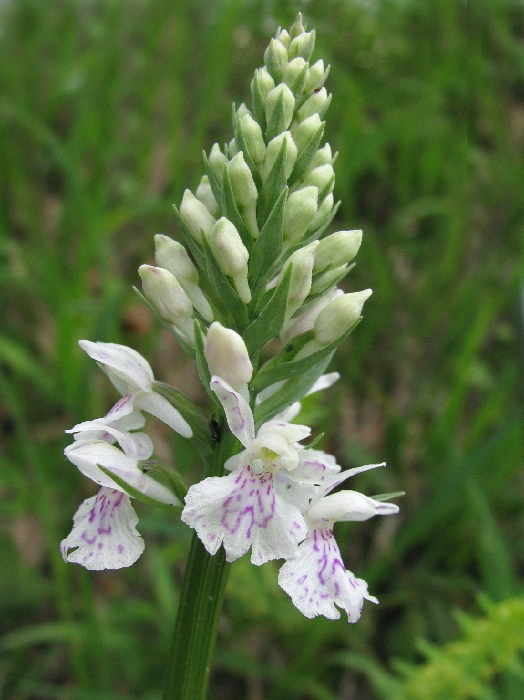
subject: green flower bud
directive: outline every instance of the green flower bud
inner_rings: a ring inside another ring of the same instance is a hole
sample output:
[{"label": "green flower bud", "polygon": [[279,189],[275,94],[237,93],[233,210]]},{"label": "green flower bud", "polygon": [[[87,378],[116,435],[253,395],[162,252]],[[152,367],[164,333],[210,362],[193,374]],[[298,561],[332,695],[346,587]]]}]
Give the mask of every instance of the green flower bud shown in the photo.
[{"label": "green flower bud", "polygon": [[156,265],[169,271],[177,280],[195,308],[207,321],[212,321],[214,317],[213,311],[198,284],[199,275],[184,246],[167,236],[160,234],[154,236],[155,248],[155,259]]},{"label": "green flower bud", "polygon": [[352,230],[350,231],[340,231],[332,234],[322,239],[315,253],[315,257],[314,270],[322,270],[326,268],[335,268],[348,263],[356,256],[362,241],[362,230]]},{"label": "green flower bud", "polygon": [[284,240],[293,241],[299,240],[304,234],[314,218],[317,212],[317,207],[318,189],[313,186],[309,186],[296,191],[289,195],[286,204],[284,212],[283,234]]},{"label": "green flower bud", "polygon": [[238,152],[232,159],[227,166],[230,177],[232,189],[236,204],[240,207],[250,207],[255,204],[258,197],[258,192],[249,167],[246,163],[242,152]]},{"label": "green flower bud", "polygon": [[200,244],[202,241],[202,232],[207,236],[215,222],[214,217],[209,212],[202,202],[195,197],[190,190],[186,189],[180,206],[180,217],[184,225],[193,238]]},{"label": "green flower bud", "polygon": [[315,113],[300,123],[296,128],[294,132],[293,137],[299,153],[301,153],[311,139],[321,126],[322,122],[317,113]]},{"label": "green flower bud", "polygon": [[261,163],[264,159],[266,151],[266,147],[261,128],[257,121],[249,114],[245,114],[240,120],[242,130],[249,154],[255,164]]},{"label": "green flower bud", "polygon": [[313,302],[307,305],[306,310],[301,314],[289,320],[285,325],[279,336],[283,344],[288,343],[291,339],[305,332],[313,329],[316,320],[320,312],[335,298],[345,293],[340,289],[333,289],[324,294]]},{"label": "green flower bud", "polygon": [[277,39],[272,39],[264,54],[264,61],[268,71],[275,80],[279,82],[282,78],[283,70],[288,62],[288,53],[283,43]]},{"label": "green flower bud", "polygon": [[280,83],[267,94],[265,105],[265,109],[266,119],[269,124],[275,108],[279,100],[282,99],[284,129],[286,129],[291,123],[295,106],[295,100],[293,94],[287,85],[283,83]]},{"label": "green flower bud", "polygon": [[328,220],[332,212],[334,204],[334,199],[333,194],[329,193],[326,197],[321,204],[317,212],[317,214],[309,226],[308,231],[312,232],[322,227]]},{"label": "green flower bud", "polygon": [[291,61],[284,67],[283,74],[283,82],[287,84],[292,89],[293,84],[300,76],[302,72],[306,69],[307,65],[306,61],[301,57],[297,57]]},{"label": "green flower bud", "polygon": [[280,41],[285,47],[287,49],[289,46],[291,39],[290,35],[289,34],[286,29],[283,29],[279,28],[276,35],[276,39]]},{"label": "green flower bud", "polygon": [[365,301],[372,295],[372,289],[367,289],[359,292],[345,294],[334,299],[322,310],[317,318],[314,326],[315,340],[322,345],[327,345],[337,339],[355,323],[360,318],[362,309]]},{"label": "green flower bud", "polygon": [[237,119],[241,119],[244,115],[251,115],[251,112],[245,103],[241,103],[241,104],[236,111],[236,115]]},{"label": "green flower bud", "polygon": [[264,102],[269,92],[275,87],[275,83],[268,71],[266,67],[261,67],[263,68],[256,69],[252,83],[252,92],[258,94],[262,102]]},{"label": "green flower bud", "polygon": [[208,176],[204,175],[195,193],[196,198],[204,204],[213,217],[217,217],[220,212],[220,208],[211,188]]},{"label": "green flower bud", "polygon": [[329,164],[333,165],[334,159],[330,144],[326,143],[321,149],[318,149],[310,165],[309,169],[312,170],[319,166]]},{"label": "green flower bud", "polygon": [[322,119],[327,110],[331,101],[332,95],[328,96],[325,88],[321,88],[318,92],[314,92],[298,110],[297,113],[297,120],[302,121],[313,114],[317,112]]},{"label": "green flower bud", "polygon": [[228,164],[228,159],[222,152],[218,144],[219,143],[215,143],[211,149],[208,160],[210,167],[212,171],[219,183],[221,183],[222,179],[223,167]]},{"label": "green flower bud", "polygon": [[290,36],[291,40],[304,33],[305,31],[305,27],[302,20],[302,14],[303,13],[299,12],[293,24],[290,29]]},{"label": "green flower bud", "polygon": [[238,145],[235,138],[232,138],[228,144],[226,150],[229,157],[230,158],[234,157],[239,151]]},{"label": "green flower bud", "polygon": [[190,342],[194,342],[193,321],[192,323],[193,307],[189,298],[174,275],[165,269],[148,265],[141,265],[138,270],[141,278],[144,294],[155,308],[163,319],[177,327]]},{"label": "green flower bud", "polygon": [[299,56],[303,57],[307,61],[309,61],[313,52],[315,44],[315,29],[310,32],[304,32],[295,37],[291,42],[289,47],[288,54],[289,60]]},{"label": "green flower bud", "polygon": [[334,171],[331,164],[326,164],[317,167],[307,173],[303,181],[304,185],[313,185],[317,187],[320,195],[327,187],[329,192],[332,191],[334,184]]},{"label": "green flower bud", "polygon": [[297,148],[289,131],[285,131],[274,138],[268,144],[264,161],[261,170],[262,178],[265,180],[269,174],[279,153],[282,146],[282,142],[286,140],[286,157],[285,168],[286,178],[289,178],[293,169],[298,153]]},{"label": "green flower bud", "polygon": [[222,216],[213,227],[209,235],[209,241],[212,252],[219,266],[226,275],[233,278],[238,294],[244,303],[248,303],[252,300],[247,281],[247,266],[249,255],[235,226],[226,218]]},{"label": "green flower bud", "polygon": [[285,317],[286,322],[302,304],[309,294],[312,280],[312,272],[314,260],[314,251],[318,245],[318,241],[314,241],[308,245],[299,249],[292,254],[283,266],[282,276],[290,266],[292,270]]},{"label": "green flower bud", "polygon": [[226,328],[218,322],[214,322],[209,326],[204,347],[204,353],[211,375],[216,375],[228,382],[233,389],[238,390],[251,381],[253,369],[246,346],[241,336],[232,329]]},{"label": "green flower bud", "polygon": [[329,269],[319,276],[315,280],[312,284],[310,294],[313,296],[322,294],[332,286],[339,283],[343,277],[347,274],[348,269],[348,265],[342,265],[333,269]]},{"label": "green flower bud", "polygon": [[318,87],[322,87],[327,76],[327,71],[324,67],[324,62],[321,58],[309,67],[304,90],[306,93]]}]

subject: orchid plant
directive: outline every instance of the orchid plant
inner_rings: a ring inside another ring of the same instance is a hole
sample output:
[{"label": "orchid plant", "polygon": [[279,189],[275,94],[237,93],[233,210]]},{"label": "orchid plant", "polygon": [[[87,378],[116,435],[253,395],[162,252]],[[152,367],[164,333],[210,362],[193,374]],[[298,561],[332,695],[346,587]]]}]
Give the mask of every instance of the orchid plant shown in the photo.
[{"label": "orchid plant", "polygon": [[[324,86],[329,70],[320,59],[310,64],[316,33],[306,31],[300,14],[289,32],[280,28],[264,54],[265,65],[256,70],[251,84],[252,105],[233,106],[234,138],[222,148],[216,143],[204,158],[206,172],[194,194],[187,189],[176,213],[185,245],[163,235],[155,236],[155,266],[141,265],[142,297],[196,364],[217,416],[210,432],[208,416],[175,388],[156,380],[148,362],[133,349],[111,343],[80,341],[81,348],[99,364],[122,397],[103,418],[80,423],[68,431],[75,437],[64,453],[77,468],[101,487],[97,495],[85,500],[74,517],[73,531],[60,543],[63,558],[93,570],[121,568],[133,564],[144,550],[131,498],[158,505],[194,530],[165,687],[165,698],[205,698],[208,673],[229,563],[249,553],[254,566],[283,559],[277,581],[305,617],[339,618],[342,609],[350,622],[358,621],[365,599],[377,603],[364,581],[345,568],[333,533],[334,523],[397,513],[399,508],[383,497],[371,498],[351,490],[336,490],[351,476],[385,464],[374,464],[343,470],[333,457],[307,443],[311,428],[293,422],[306,395],[330,387],[339,375],[324,372],[335,350],[360,321],[363,305],[372,290],[346,293],[337,286],[351,268],[362,239],[361,230],[326,232],[337,210],[333,195],[335,158],[328,143],[323,144],[324,116],[331,100]],[[176,469],[151,459],[155,447],[143,429],[145,411],[197,445],[205,467],[202,480],[188,487]],[[281,348],[271,355],[268,344],[276,339]]]}]

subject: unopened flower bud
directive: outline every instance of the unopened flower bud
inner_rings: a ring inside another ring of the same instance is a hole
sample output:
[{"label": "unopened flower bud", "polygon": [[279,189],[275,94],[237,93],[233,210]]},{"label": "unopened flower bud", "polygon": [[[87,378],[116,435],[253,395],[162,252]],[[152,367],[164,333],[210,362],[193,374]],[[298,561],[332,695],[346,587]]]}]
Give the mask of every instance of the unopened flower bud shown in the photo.
[{"label": "unopened flower bud", "polygon": [[204,204],[204,205],[214,218],[220,213],[220,208],[211,188],[208,176],[204,175],[195,193],[196,198]]},{"label": "unopened flower bud", "polygon": [[214,316],[209,303],[198,285],[199,275],[184,246],[169,237],[158,233],[154,238],[155,246],[155,261],[158,268],[164,268],[174,275],[195,308],[207,321],[212,321]]},{"label": "unopened flower bud", "polygon": [[193,307],[189,298],[174,275],[166,269],[147,265],[141,265],[138,270],[142,281],[142,285],[145,295],[163,319],[174,325],[193,343],[194,337],[192,317],[193,313]]},{"label": "unopened flower bud", "polygon": [[252,91],[253,95],[257,94],[262,102],[265,102],[268,93],[275,87],[275,83],[273,79],[265,66],[255,70],[254,77],[252,83]]},{"label": "unopened flower bud", "polygon": [[240,120],[243,135],[251,158],[255,164],[261,163],[264,159],[266,151],[266,147],[261,128],[257,121],[249,114],[245,114]]},{"label": "unopened flower bud", "polygon": [[275,80],[279,82],[282,78],[283,70],[288,61],[288,53],[283,43],[277,39],[272,39],[264,54],[264,61],[268,71]]},{"label": "unopened flower bud", "polygon": [[355,323],[360,317],[364,303],[372,293],[372,289],[368,289],[354,293],[347,293],[332,300],[321,312],[317,318],[314,328],[315,340],[322,345],[327,345],[337,339]]},{"label": "unopened flower bud", "polygon": [[235,226],[226,218],[222,216],[213,227],[209,235],[209,241],[212,252],[219,266],[226,275],[233,278],[238,294],[244,303],[250,303],[251,295],[247,282],[247,266],[249,255]]},{"label": "unopened flower bud", "polygon": [[285,172],[287,179],[291,175],[297,156],[298,151],[290,132],[286,131],[274,138],[269,142],[261,172],[263,180],[267,178],[281,150],[283,141],[286,141],[286,149]]},{"label": "unopened flower bud", "polygon": [[296,128],[294,132],[293,137],[299,153],[305,148],[312,137],[316,134],[322,123],[320,118],[317,113],[315,113],[300,123]]},{"label": "unopened flower bud", "polygon": [[334,183],[334,171],[331,164],[326,164],[317,167],[307,173],[304,179],[304,185],[313,185],[317,187],[320,194],[327,188],[332,191]]},{"label": "unopened flower bud", "polygon": [[314,156],[309,167],[310,171],[311,170],[322,165],[329,164],[333,165],[334,159],[331,148],[330,144],[326,143],[322,148],[318,149]]},{"label": "unopened flower bud", "polygon": [[289,34],[286,29],[280,29],[279,27],[279,31],[277,33],[275,38],[279,40],[286,48],[287,49],[290,43],[291,39],[290,35]]},{"label": "unopened flower bud", "polygon": [[211,375],[216,375],[230,384],[233,389],[238,390],[251,381],[253,369],[246,346],[241,336],[233,330],[224,327],[218,322],[213,322],[208,329],[204,347],[204,353]]},{"label": "unopened flower bud", "polygon": [[190,190],[186,189],[180,207],[180,217],[184,225],[193,238],[199,243],[201,243],[202,237],[202,233],[207,236],[215,222],[214,218],[209,212],[202,202],[197,199]]},{"label": "unopened flower bud", "polygon": [[236,118],[239,119],[246,115],[251,115],[251,112],[245,103],[241,103],[241,104],[236,111]]},{"label": "unopened flower bud", "polygon": [[307,71],[307,64],[305,60],[301,57],[297,57],[292,60],[284,67],[283,74],[283,82],[287,84],[291,89],[294,82],[299,79],[302,73]]},{"label": "unopened flower bud", "polygon": [[329,218],[332,212],[334,204],[334,198],[332,193],[329,193],[323,201],[318,209],[317,214],[309,226],[308,231],[312,232],[320,228],[325,225]]},{"label": "unopened flower bud", "polygon": [[242,152],[238,152],[232,159],[227,166],[230,177],[232,189],[236,204],[240,207],[250,207],[255,204],[258,197],[258,192],[249,167],[246,163]]},{"label": "unopened flower bud", "polygon": [[265,105],[265,109],[266,119],[269,125],[274,111],[278,103],[282,100],[283,116],[283,129],[286,129],[291,123],[295,106],[295,99],[289,87],[285,83],[280,83],[267,94]]},{"label": "unopened flower bud", "polygon": [[317,112],[322,119],[327,110],[331,101],[331,95],[328,96],[325,88],[323,87],[318,91],[313,93],[297,111],[297,120],[302,121],[313,114]]},{"label": "unopened flower bud", "polygon": [[282,276],[290,266],[292,269],[286,309],[285,320],[288,320],[302,304],[310,292],[314,259],[314,251],[318,245],[318,241],[314,241],[308,245],[295,251],[286,262],[282,270]]},{"label": "unopened flower bud", "polygon": [[297,36],[291,41],[288,52],[288,56],[289,60],[299,56],[303,57],[307,62],[310,59],[314,49],[315,41],[315,31],[313,30],[310,32],[303,32]]},{"label": "unopened flower bud", "polygon": [[315,253],[315,257],[314,270],[322,270],[328,268],[334,268],[348,263],[356,256],[362,241],[362,230],[352,230],[350,231],[340,231],[332,234],[322,239]]},{"label": "unopened flower bud", "polygon": [[232,138],[225,149],[229,157],[229,158],[233,158],[239,151],[238,145],[235,138]]},{"label": "unopened flower bud", "polygon": [[212,147],[208,159],[209,165],[212,171],[219,183],[221,183],[222,179],[223,167],[228,164],[228,159],[222,152],[217,142]]},{"label": "unopened flower bud", "polygon": [[302,20],[302,14],[303,13],[299,12],[290,29],[290,36],[291,40],[295,38],[305,32],[305,27]]},{"label": "unopened flower bud", "polygon": [[308,92],[318,87],[322,87],[325,79],[326,72],[324,66],[324,62],[321,58],[308,68],[308,74],[304,88],[304,92]]},{"label": "unopened flower bud", "polygon": [[333,289],[323,295],[307,306],[306,310],[298,316],[289,320],[285,325],[280,335],[280,339],[284,344],[288,343],[291,339],[305,332],[313,329],[316,320],[321,311],[335,298],[345,293],[340,289]]},{"label": "unopened flower bud", "polygon": [[325,272],[316,278],[311,287],[310,294],[313,296],[324,293],[327,290],[334,285],[339,283],[346,274],[348,270],[348,266],[345,264],[338,267],[326,270]]},{"label": "unopened flower bud", "polygon": [[317,207],[318,189],[313,186],[309,186],[296,191],[289,195],[286,204],[284,212],[283,235],[285,240],[294,241],[299,240],[304,234],[314,218],[317,212]]}]

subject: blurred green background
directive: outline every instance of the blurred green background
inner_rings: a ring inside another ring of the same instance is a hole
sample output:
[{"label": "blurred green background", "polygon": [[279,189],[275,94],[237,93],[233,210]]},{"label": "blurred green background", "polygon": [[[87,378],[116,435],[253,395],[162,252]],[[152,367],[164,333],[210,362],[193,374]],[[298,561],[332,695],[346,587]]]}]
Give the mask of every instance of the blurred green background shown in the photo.
[{"label": "blurred green background", "polygon": [[[289,27],[299,9],[317,30],[317,57],[332,64],[328,85],[333,94],[325,135],[338,152],[335,195],[343,201],[332,229],[364,228],[365,236],[357,266],[345,283],[348,292],[373,287],[364,320],[335,359],[343,380],[323,397],[309,398],[300,418],[326,433],[322,446],[346,467],[386,459],[389,469],[360,475],[351,486],[368,494],[405,489],[400,517],[336,526],[347,567],[366,579],[381,605],[367,604],[360,623],[304,619],[276,584],[277,564],[255,568],[243,559],[233,566],[218,642],[210,698],[350,700],[439,699],[521,700],[524,696],[523,326],[524,142],[524,4],[516,0],[427,0],[327,0],[303,3],[255,0],[55,0],[4,0],[0,7],[0,281],[0,496],[0,699],[109,700],[158,697],[189,541],[188,530],[159,512],[138,507],[147,552],[132,569],[91,573],[61,561],[57,544],[69,532],[76,507],[96,489],[63,456],[66,427],[105,413],[116,397],[101,374],[76,345],[79,338],[126,343],[147,355],[158,375],[206,405],[191,364],[157,326],[131,290],[139,263],[152,261],[154,233],[178,234],[170,205],[201,179],[201,149],[231,139],[230,102],[249,101],[249,80],[278,24]],[[185,443],[148,421],[158,453],[198,476],[198,459]]]}]

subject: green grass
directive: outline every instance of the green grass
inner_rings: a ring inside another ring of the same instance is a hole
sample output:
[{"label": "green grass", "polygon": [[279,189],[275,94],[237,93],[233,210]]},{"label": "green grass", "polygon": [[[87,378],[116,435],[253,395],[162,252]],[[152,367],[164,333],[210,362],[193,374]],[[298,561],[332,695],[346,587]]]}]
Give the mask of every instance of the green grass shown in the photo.
[{"label": "green grass", "polygon": [[[403,683],[398,664],[422,664],[420,638],[440,647],[461,635],[453,610],[479,614],[479,595],[502,602],[521,592],[524,566],[523,465],[523,309],[519,305],[519,286],[524,278],[522,183],[524,179],[524,9],[516,0],[494,0],[467,6],[457,0],[358,2],[327,0],[302,7],[318,36],[316,53],[333,65],[328,83],[333,95],[325,135],[338,152],[335,193],[342,201],[335,227],[365,229],[365,240],[346,289],[374,288],[364,319],[334,362],[344,378],[323,400],[308,400],[307,411],[325,436],[323,445],[347,466],[387,458],[389,468],[361,475],[354,486],[370,493],[405,490],[401,518],[338,528],[347,566],[366,579],[382,604],[368,607],[358,625],[302,618],[276,584],[276,569],[270,564],[257,569],[240,560],[233,568],[217,652],[212,698],[390,699],[390,682]],[[69,532],[72,514],[92,488],[62,456],[66,427],[106,412],[113,394],[77,345],[78,338],[123,342],[147,354],[158,374],[205,402],[194,381],[183,379],[184,359],[131,292],[138,264],[152,259],[154,232],[177,233],[171,207],[202,175],[201,150],[231,137],[230,103],[249,99],[249,80],[275,27],[291,23],[301,3],[244,1],[154,3],[150,0],[15,1],[0,7],[0,184],[3,203],[0,215],[0,436],[1,539],[0,544],[0,696],[1,700],[157,698],[190,537],[184,527],[151,510],[139,509],[147,553],[131,570],[92,574],[61,561],[57,543]],[[520,700],[517,667],[500,666],[481,697]],[[151,421],[156,444],[189,472],[198,469],[197,457],[181,439],[172,439]]]}]

